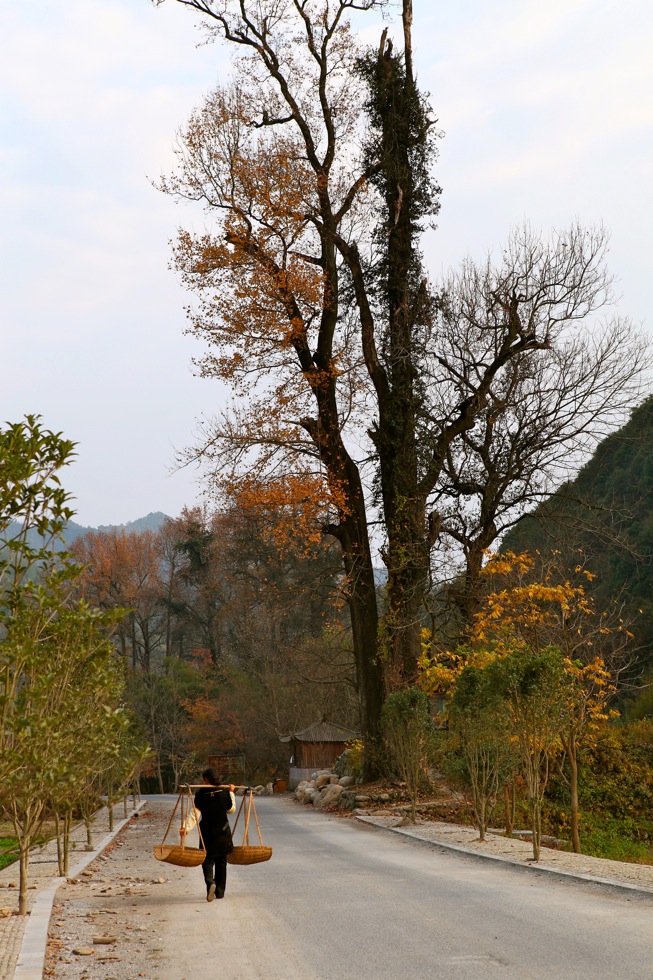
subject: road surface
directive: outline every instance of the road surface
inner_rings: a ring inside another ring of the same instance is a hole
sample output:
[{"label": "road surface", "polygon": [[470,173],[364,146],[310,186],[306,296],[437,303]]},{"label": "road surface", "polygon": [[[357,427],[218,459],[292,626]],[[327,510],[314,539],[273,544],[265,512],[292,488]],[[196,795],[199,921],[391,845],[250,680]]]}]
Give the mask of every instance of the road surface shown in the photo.
[{"label": "road surface", "polygon": [[[89,886],[65,886],[57,913],[62,956],[53,976],[61,980],[87,976],[125,980],[141,975],[151,980],[188,980],[198,976],[231,980],[419,980],[539,980],[544,977],[568,980],[649,980],[653,975],[653,898],[630,898],[600,887],[571,882],[442,851],[344,819],[299,806],[287,797],[256,800],[265,842],[273,846],[272,861],[251,867],[230,867],[226,899],[207,904],[200,869],[180,869],[151,860],[151,844],[159,842],[168,804],[156,800],[102,867],[89,900]],[[114,953],[91,964],[69,953],[74,941],[92,942],[91,932],[109,928],[117,935]]]}]

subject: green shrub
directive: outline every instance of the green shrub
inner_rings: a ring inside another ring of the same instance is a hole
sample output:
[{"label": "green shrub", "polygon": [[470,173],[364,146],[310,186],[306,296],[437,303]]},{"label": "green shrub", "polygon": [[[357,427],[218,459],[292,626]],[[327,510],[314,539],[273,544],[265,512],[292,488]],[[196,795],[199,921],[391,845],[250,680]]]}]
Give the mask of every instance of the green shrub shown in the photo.
[{"label": "green shrub", "polygon": [[[633,722],[612,724],[604,730],[594,746],[584,749],[579,755],[579,797],[581,813],[580,835],[583,852],[594,856],[653,864],[653,720],[643,719]],[[547,831],[557,837],[565,838],[569,830],[567,811],[570,791],[562,773],[553,777],[549,785],[543,818]]]}]

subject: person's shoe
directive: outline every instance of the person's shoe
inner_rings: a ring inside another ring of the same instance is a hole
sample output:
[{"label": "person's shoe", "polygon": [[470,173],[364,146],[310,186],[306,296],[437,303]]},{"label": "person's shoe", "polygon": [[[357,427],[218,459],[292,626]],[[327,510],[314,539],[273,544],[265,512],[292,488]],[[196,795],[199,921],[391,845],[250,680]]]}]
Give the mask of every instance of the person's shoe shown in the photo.
[{"label": "person's shoe", "polygon": [[225,892],[223,891],[217,891],[215,895],[216,900],[217,899],[221,899],[224,898]]},{"label": "person's shoe", "polygon": [[210,883],[207,894],[207,902],[211,902],[215,899],[216,887],[215,883]]}]

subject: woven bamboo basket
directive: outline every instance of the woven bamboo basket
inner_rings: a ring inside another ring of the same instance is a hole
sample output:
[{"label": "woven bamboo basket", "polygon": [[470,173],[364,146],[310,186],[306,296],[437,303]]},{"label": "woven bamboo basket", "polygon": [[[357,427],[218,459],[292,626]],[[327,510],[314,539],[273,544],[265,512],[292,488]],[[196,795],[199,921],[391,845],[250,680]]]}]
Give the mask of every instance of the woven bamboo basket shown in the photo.
[{"label": "woven bamboo basket", "polygon": [[[233,851],[227,855],[227,862],[234,865],[249,865],[263,862],[269,860],[272,855],[272,848],[264,845],[253,800],[253,794],[251,789],[244,794],[235,822],[233,832],[235,833],[241,814],[245,810],[244,832],[242,844],[234,846]],[[249,829],[250,817],[253,813],[260,844],[249,844]]]},{"label": "woven bamboo basket", "polygon": [[234,846],[234,851],[227,855],[227,862],[236,865],[247,865],[264,862],[270,859],[272,855],[272,848],[264,845],[249,845]]},{"label": "woven bamboo basket", "polygon": [[170,831],[176,812],[180,807],[180,829],[184,828],[186,818],[194,807],[191,786],[183,786],[180,792],[163,839],[161,845],[154,846],[154,855],[157,860],[182,867],[196,867],[203,863],[206,857],[206,852],[202,838],[201,831],[198,824],[200,848],[185,846],[185,836],[180,835],[181,845],[166,844],[166,839]]},{"label": "woven bamboo basket", "polygon": [[206,857],[206,851],[200,848],[188,847],[176,845],[167,845],[163,844],[154,847],[154,855],[157,860],[161,861],[182,867],[196,867],[203,863]]}]

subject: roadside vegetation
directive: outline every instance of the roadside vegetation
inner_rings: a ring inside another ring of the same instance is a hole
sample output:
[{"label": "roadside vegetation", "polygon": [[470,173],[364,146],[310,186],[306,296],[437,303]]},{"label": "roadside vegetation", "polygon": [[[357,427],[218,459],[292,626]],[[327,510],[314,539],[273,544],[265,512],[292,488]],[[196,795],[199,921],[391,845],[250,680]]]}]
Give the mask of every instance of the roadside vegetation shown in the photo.
[{"label": "roadside vegetation", "polygon": [[44,427],[39,417],[29,415],[24,421],[0,427],[0,703],[0,813],[11,822],[19,859],[19,914],[26,914],[30,850],[48,822],[54,825],[58,843],[59,873],[68,874],[70,830],[74,817],[85,819],[90,835],[90,817],[107,793],[132,781],[146,750],[131,738],[123,698],[124,681],[121,666],[115,657],[110,635],[121,611],[102,611],[75,597],[75,586],[81,570],[65,553],[54,550],[63,528],[73,514],[59,476],[74,454],[74,444]]}]

